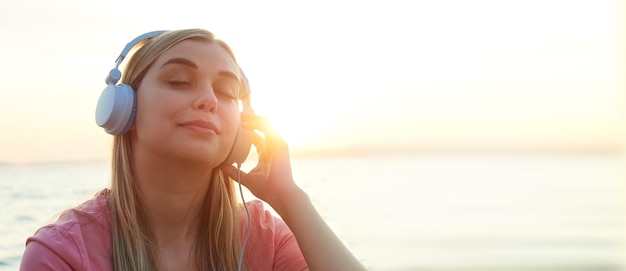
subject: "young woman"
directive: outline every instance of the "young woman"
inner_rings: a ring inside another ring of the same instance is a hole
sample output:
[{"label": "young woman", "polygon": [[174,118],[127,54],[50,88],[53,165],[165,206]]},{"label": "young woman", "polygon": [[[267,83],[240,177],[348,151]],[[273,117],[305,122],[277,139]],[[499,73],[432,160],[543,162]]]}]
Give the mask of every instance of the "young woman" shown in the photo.
[{"label": "young woman", "polygon": [[[361,270],[365,269],[330,229],[317,212],[305,192],[296,185],[292,176],[287,145],[259,116],[241,113],[240,104],[249,105],[247,82],[228,46],[204,29],[186,29],[159,33],[142,40],[139,47],[129,60],[121,80],[135,96],[129,123],[120,131],[107,131],[114,134],[111,187],[96,194],[94,198],[62,214],[56,222],[41,228],[33,237],[28,238],[20,270],[311,270]],[[248,173],[241,172],[226,159],[245,131],[256,130],[263,134],[249,133],[259,153],[259,164]],[[240,205],[234,180],[238,180],[256,196],[270,205],[282,218],[272,217],[259,200]],[[107,83],[115,87],[117,74],[113,71]],[[115,63],[120,64],[124,54]]]}]

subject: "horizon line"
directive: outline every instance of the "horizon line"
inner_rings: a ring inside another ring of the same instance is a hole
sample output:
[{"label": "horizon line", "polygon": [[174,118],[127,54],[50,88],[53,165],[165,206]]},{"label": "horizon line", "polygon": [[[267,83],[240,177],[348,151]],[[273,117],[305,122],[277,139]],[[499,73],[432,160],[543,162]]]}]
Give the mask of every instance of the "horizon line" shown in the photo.
[{"label": "horizon line", "polygon": [[[300,149],[290,150],[290,155],[292,160],[307,159],[359,158],[371,157],[390,158],[394,156],[401,157],[442,156],[534,156],[538,155],[561,156],[618,156],[626,154],[625,149],[617,145],[603,145],[598,146],[558,147],[528,147],[524,146],[512,147],[485,146],[445,147],[415,147],[405,148],[378,146],[354,146],[339,148],[311,149]],[[50,164],[77,163],[98,163],[111,161],[107,158],[82,159],[78,158],[76,159],[52,160],[38,160],[18,162],[6,161],[0,160],[0,166],[27,165]],[[250,154],[249,159],[256,159],[257,155],[253,150]]]}]

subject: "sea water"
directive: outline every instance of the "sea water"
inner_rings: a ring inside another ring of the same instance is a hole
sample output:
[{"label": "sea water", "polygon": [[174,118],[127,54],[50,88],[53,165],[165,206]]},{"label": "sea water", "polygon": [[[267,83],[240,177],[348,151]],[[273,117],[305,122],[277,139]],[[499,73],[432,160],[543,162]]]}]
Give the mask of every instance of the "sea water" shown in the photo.
[{"label": "sea water", "polygon": [[[622,171],[624,165],[620,157],[612,156],[440,156],[340,158],[330,159],[297,159],[293,161],[293,173],[298,184],[304,188],[325,220],[356,256],[372,270],[422,270],[609,271],[624,270],[626,219],[626,193]],[[84,162],[80,163],[45,163],[29,165],[0,165],[0,270],[18,270],[25,239],[65,209],[70,208],[91,197],[98,191],[107,186],[110,178],[109,165],[105,162]],[[245,190],[246,201],[254,198]]]}]

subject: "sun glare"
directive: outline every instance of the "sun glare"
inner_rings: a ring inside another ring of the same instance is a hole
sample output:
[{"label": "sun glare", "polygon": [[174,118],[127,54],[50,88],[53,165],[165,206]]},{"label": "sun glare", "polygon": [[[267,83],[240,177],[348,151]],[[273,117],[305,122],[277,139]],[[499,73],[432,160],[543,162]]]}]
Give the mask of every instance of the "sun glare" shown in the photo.
[{"label": "sun glare", "polygon": [[319,147],[325,145],[321,137],[330,122],[331,111],[318,112],[311,110],[291,110],[279,107],[269,107],[264,109],[257,113],[268,118],[271,124],[280,134],[289,145],[291,150],[297,151],[307,149],[314,149]]}]

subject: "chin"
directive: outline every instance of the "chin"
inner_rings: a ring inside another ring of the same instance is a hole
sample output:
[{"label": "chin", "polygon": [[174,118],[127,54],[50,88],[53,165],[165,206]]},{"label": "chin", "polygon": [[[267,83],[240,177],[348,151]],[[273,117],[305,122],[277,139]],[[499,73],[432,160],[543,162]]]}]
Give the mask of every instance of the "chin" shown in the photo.
[{"label": "chin", "polygon": [[194,162],[208,166],[212,167],[216,167],[220,165],[226,158],[227,154],[222,151],[211,150],[210,148],[198,148],[180,155],[186,160],[189,160],[190,162]]}]

